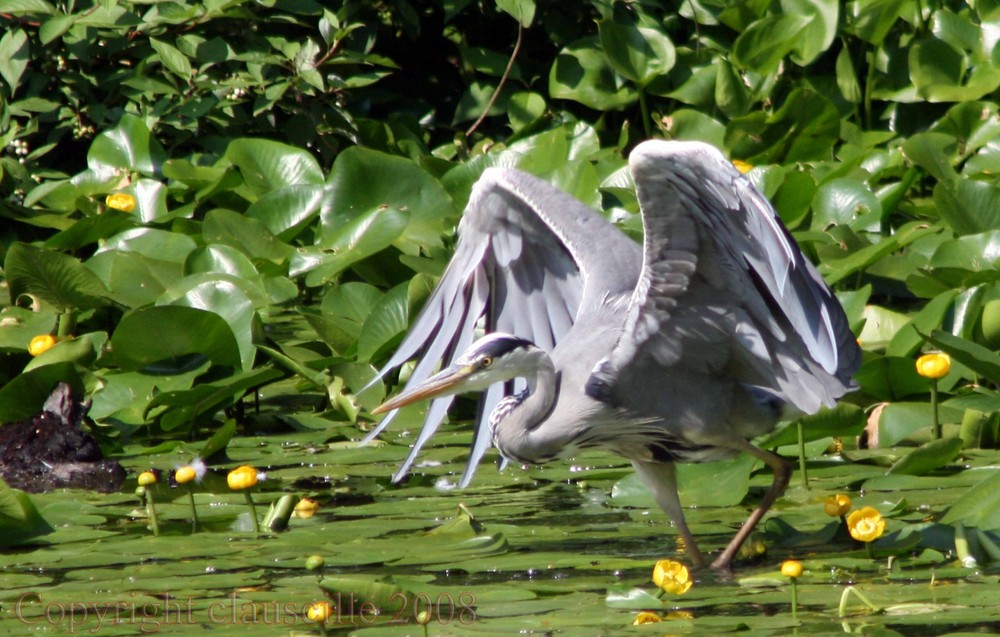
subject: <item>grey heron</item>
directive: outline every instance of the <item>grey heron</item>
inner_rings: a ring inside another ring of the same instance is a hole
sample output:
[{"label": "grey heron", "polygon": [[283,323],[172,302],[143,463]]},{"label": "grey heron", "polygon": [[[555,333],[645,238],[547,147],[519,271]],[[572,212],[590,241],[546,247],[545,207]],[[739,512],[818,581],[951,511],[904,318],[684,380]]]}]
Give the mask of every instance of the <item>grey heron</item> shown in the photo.
[{"label": "grey heron", "polygon": [[[788,484],[791,468],[785,459],[749,441],[773,429],[786,408],[812,414],[853,389],[851,376],[860,363],[860,351],[839,302],[797,246],[767,200],[715,147],[697,142],[647,141],[637,146],[628,159],[645,230],[642,247],[588,207],[544,181],[513,169],[487,168],[473,190],[458,229],[455,252],[427,303],[378,377],[416,356],[417,362],[403,392],[376,408],[373,413],[391,412],[369,436],[380,433],[400,407],[422,399],[432,399],[420,434],[394,480],[402,479],[425,441],[434,433],[457,392],[484,392],[471,453],[461,484],[465,486],[491,441],[505,459],[519,463],[543,463],[587,449],[606,449],[629,459],[642,481],[673,522],[695,566],[704,560],[685,521],[676,487],[675,462],[715,460],[743,452],[760,459],[774,471],[773,484],[712,567],[727,568],[745,539]],[[473,342],[481,318],[487,335]]]}]

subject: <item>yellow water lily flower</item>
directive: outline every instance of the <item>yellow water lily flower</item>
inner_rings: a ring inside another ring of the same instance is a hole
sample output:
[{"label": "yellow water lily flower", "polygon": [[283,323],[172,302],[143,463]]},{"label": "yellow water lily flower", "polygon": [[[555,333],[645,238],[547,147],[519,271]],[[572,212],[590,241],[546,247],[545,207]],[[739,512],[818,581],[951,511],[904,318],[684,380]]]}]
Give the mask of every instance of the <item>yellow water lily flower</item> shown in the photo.
[{"label": "yellow water lily flower", "polygon": [[633,622],[633,625],[642,625],[662,622],[663,618],[659,614],[649,611],[642,611],[637,614]]},{"label": "yellow water lily flower", "polygon": [[265,474],[248,465],[244,465],[236,468],[229,472],[227,476],[227,482],[230,489],[235,490],[240,490],[249,488],[255,486],[260,480],[264,479]]},{"label": "yellow water lily flower", "polygon": [[28,347],[28,352],[33,356],[37,356],[52,348],[57,342],[55,337],[49,334],[44,334],[33,337],[31,340]]},{"label": "yellow water lily flower", "polygon": [[916,362],[916,371],[920,376],[931,379],[938,379],[947,375],[950,370],[951,364],[950,356],[943,353],[932,353],[920,356]]},{"label": "yellow water lily flower", "polygon": [[135,197],[133,195],[126,193],[114,193],[107,196],[105,202],[108,207],[117,210],[128,213],[132,212],[135,207],[137,202]]},{"label": "yellow water lily flower", "polygon": [[333,614],[333,607],[328,601],[321,601],[319,602],[315,602],[309,605],[306,612],[308,620],[314,622],[324,622],[330,618]]},{"label": "yellow water lily flower", "polygon": [[867,543],[873,541],[882,535],[885,529],[885,521],[877,509],[867,506],[860,509],[853,511],[847,518],[848,529],[852,537],[856,540]]},{"label": "yellow water lily flower", "polygon": [[828,497],[824,502],[824,510],[826,514],[832,517],[840,517],[844,515],[850,510],[852,503],[850,497],[845,494],[840,493]]},{"label": "yellow water lily flower", "polygon": [[670,560],[660,560],[655,564],[652,576],[652,581],[662,590],[669,593],[679,595],[683,594],[689,590],[693,584],[687,567],[682,563]]},{"label": "yellow water lily flower", "polygon": [[158,477],[154,471],[148,470],[140,473],[137,480],[140,486],[147,487],[157,483],[158,481]]},{"label": "yellow water lily flower", "polygon": [[731,161],[734,166],[740,173],[745,174],[749,172],[753,169],[753,165],[740,159],[735,159]]},{"label": "yellow water lily flower", "polygon": [[801,562],[796,560],[787,560],[781,564],[781,574],[786,577],[792,578],[796,578],[801,576],[803,572],[803,566]]}]

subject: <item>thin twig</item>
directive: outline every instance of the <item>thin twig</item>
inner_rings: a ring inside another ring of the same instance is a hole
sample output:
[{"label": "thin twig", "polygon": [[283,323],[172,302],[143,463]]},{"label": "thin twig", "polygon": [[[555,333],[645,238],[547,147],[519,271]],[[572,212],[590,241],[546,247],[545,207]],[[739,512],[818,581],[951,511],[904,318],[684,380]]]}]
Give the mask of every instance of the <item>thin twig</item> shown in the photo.
[{"label": "thin twig", "polygon": [[524,28],[519,22],[518,29],[517,39],[507,65],[493,94],[481,114],[465,133],[465,137],[469,139],[488,114],[498,98],[511,72],[522,43]]}]

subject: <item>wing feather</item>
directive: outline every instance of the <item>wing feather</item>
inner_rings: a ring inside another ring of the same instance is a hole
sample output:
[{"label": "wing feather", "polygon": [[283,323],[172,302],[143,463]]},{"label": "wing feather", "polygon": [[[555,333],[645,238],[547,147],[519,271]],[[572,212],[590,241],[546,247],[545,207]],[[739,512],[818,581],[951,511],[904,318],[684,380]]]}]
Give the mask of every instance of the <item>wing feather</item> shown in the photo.
[{"label": "wing feather", "polygon": [[645,229],[643,273],[633,295],[623,335],[608,361],[603,362],[595,371],[593,386],[606,392],[631,365],[647,371],[651,361],[666,375],[673,364],[707,375],[727,374],[740,383],[761,387],[806,412],[814,412],[822,405],[832,406],[837,398],[852,388],[851,376],[860,362],[860,353],[839,303],[811,264],[805,259],[765,198],[714,148],[702,143],[653,141],[639,145],[629,158],[637,189]]},{"label": "wing feather", "polygon": [[[531,341],[549,351],[570,331],[582,306],[600,303],[608,292],[632,291],[642,259],[639,247],[598,214],[569,195],[531,175],[509,168],[488,168],[476,184],[459,225],[455,254],[397,351],[377,374],[376,380],[408,360],[419,357],[406,387],[422,383],[442,364],[449,364],[472,342],[477,328],[506,332]],[[481,399],[471,454],[460,484],[466,485],[490,443],[488,414],[503,397],[522,388],[515,384],[492,386]],[[393,477],[396,482],[405,476],[426,441],[437,431],[453,398],[444,396],[433,401],[407,459]],[[396,415],[391,411],[365,439],[366,443],[383,431]]]}]

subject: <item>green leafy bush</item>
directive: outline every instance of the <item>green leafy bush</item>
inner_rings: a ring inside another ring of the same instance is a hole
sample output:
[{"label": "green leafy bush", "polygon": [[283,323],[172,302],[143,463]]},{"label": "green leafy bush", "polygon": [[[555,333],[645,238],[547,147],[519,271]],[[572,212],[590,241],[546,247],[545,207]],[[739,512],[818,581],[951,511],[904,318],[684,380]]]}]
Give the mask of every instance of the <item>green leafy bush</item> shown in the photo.
[{"label": "green leafy bush", "polygon": [[[340,2],[327,7],[309,3],[110,3],[53,5],[43,0],[0,0],[0,123],[4,274],[11,298],[0,326],[0,421],[25,415],[54,380],[72,377],[93,395],[94,417],[116,435],[186,436],[238,415],[247,391],[297,392],[312,401],[284,403],[351,421],[386,390],[353,396],[400,337],[449,257],[452,233],[474,180],[488,164],[517,165],[544,176],[637,233],[636,207],[623,171],[626,149],[648,135],[710,141],[744,163],[843,301],[867,354],[852,401],[863,408],[889,402],[875,420],[885,439],[900,440],[930,430],[929,382],[912,369],[916,353],[933,346],[950,352],[956,364],[939,385],[947,433],[961,433],[963,421],[987,423],[971,444],[996,444],[989,415],[1000,405],[995,348],[1000,347],[996,175],[1000,162],[996,30],[1000,4],[946,2],[788,0],[776,3],[680,2],[671,4],[591,0],[571,8],[556,2]],[[31,337],[52,331],[64,340],[35,359],[26,353]],[[129,213],[110,207],[114,193],[135,198]]]}]

